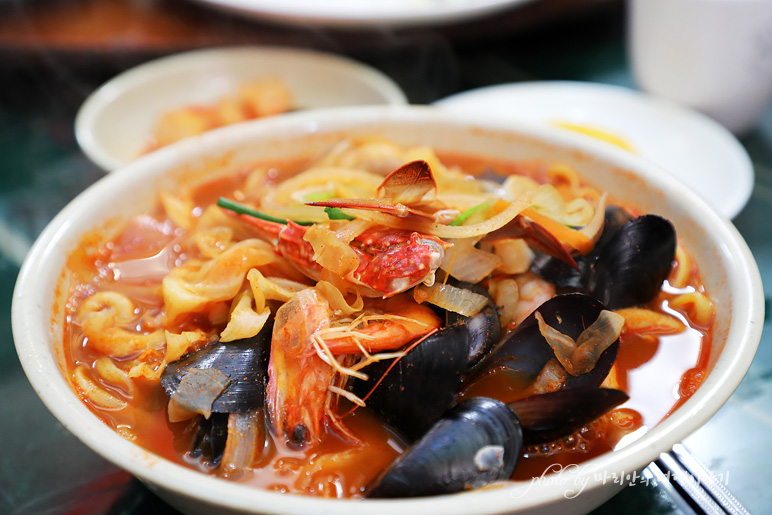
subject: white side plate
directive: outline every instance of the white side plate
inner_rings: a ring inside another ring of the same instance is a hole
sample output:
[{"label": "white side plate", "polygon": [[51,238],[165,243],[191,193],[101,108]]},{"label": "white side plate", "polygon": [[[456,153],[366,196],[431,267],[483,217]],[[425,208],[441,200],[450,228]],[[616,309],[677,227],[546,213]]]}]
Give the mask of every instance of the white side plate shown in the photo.
[{"label": "white side plate", "polygon": [[319,52],[273,47],[236,47],[194,51],[154,60],[120,74],[96,90],[82,106],[75,120],[75,132],[78,143],[89,158],[106,171],[111,171],[127,164],[142,154],[151,140],[153,125],[163,112],[192,104],[209,104],[234,91],[241,81],[266,77],[279,77],[292,92],[298,110],[356,105],[405,104],[407,100],[401,89],[390,79],[373,68],[349,59]]},{"label": "white side plate", "polygon": [[727,218],[732,218],[740,212],[750,197],[754,181],[753,167],[747,152],[731,133],[715,121],[693,110],[622,87],[601,84],[559,81],[555,82],[528,82],[483,88],[451,96],[436,102],[441,108],[473,114],[477,117],[507,117],[514,120],[526,120],[548,124],[565,123],[604,131],[629,143],[635,152],[665,169],[701,195],[712,207]]}]

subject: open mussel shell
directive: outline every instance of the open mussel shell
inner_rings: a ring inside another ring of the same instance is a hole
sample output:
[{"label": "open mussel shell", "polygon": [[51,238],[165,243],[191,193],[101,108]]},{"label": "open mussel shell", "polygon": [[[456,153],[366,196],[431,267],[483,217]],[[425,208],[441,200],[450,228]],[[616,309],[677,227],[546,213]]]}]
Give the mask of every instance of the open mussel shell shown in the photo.
[{"label": "open mussel shell", "polygon": [[553,441],[573,433],[615,407],[627,401],[629,397],[625,392],[614,389],[580,387],[571,389],[536,395],[508,403],[509,407],[516,413],[522,425],[524,446]]},{"label": "open mussel shell", "polygon": [[498,309],[487,290],[480,285],[463,282],[459,282],[455,286],[466,288],[485,296],[490,300],[475,316],[466,316],[449,311],[446,316],[446,326],[461,325],[465,327],[470,334],[468,360],[468,367],[473,367],[501,340],[502,330]]},{"label": "open mussel shell", "polygon": [[622,227],[633,218],[626,210],[618,206],[611,205],[607,207],[604,213],[604,227],[600,237],[596,243],[595,247],[599,249],[605,248],[611,240]]},{"label": "open mussel shell", "polygon": [[585,289],[587,293],[601,301],[610,309],[618,309],[648,302],[656,296],[672,268],[675,257],[677,243],[675,229],[669,221],[656,215],[645,215],[629,221],[616,233],[601,251],[590,275]]},{"label": "open mussel shell", "polygon": [[531,271],[564,291],[579,291],[598,299],[611,310],[646,303],[655,297],[671,270],[675,254],[677,241],[674,227],[667,219],[654,215],[646,215],[631,219],[624,210],[615,206],[609,206],[605,213],[604,229],[599,240],[587,256],[576,256],[577,268],[573,268],[564,262],[550,256],[538,254],[531,265]]},{"label": "open mussel shell", "polygon": [[575,268],[562,260],[544,253],[537,252],[529,270],[535,274],[559,288],[564,288],[570,291],[583,291],[600,253],[614,236],[631,217],[625,210],[617,206],[608,206],[604,213],[604,224],[602,233],[591,252],[584,256],[580,255],[574,256],[577,267]]},{"label": "open mussel shell", "polygon": [[352,380],[351,385],[353,392],[361,398],[372,391],[366,401],[367,407],[379,415],[408,439],[412,441],[424,434],[431,426],[453,403],[467,365],[470,335],[466,328],[461,325],[454,325],[441,329],[423,340],[392,366],[392,360],[374,363],[365,369],[368,375],[368,381]]},{"label": "open mussel shell", "polygon": [[423,437],[401,455],[373,481],[366,491],[366,496],[372,498],[385,498],[423,496],[447,494],[480,487],[497,480],[509,479],[513,473],[522,449],[522,433],[518,418],[508,406],[493,399],[478,397],[468,399],[457,405],[433,425]]},{"label": "open mussel shell", "polygon": [[[487,374],[493,373],[505,368],[517,375],[525,382],[529,383],[536,379],[549,360],[555,357],[554,352],[541,333],[535,315],[536,310],[540,313],[547,324],[564,334],[575,339],[598,318],[602,310],[606,309],[602,303],[586,295],[577,293],[556,296],[541,305],[518,326],[504,338],[500,344],[473,370],[471,382]],[[569,375],[563,388],[572,388],[584,386],[599,386],[608,374],[616,358],[620,342],[616,340],[601,355],[594,368],[587,373],[575,376]]]},{"label": "open mussel shell", "polygon": [[260,407],[264,404],[268,362],[270,354],[271,332],[271,324],[266,324],[257,336],[251,338],[224,343],[219,341],[215,341],[201,349],[167,365],[161,377],[161,383],[169,398],[174,394],[186,373],[191,369],[214,369],[228,376],[229,384],[214,401],[210,410],[214,413],[239,413]]},{"label": "open mussel shell", "polygon": [[480,312],[476,315],[459,322],[460,325],[466,328],[469,333],[470,337],[467,367],[473,367],[482,360],[501,339],[502,331],[498,310],[496,306],[491,303],[483,307]]}]

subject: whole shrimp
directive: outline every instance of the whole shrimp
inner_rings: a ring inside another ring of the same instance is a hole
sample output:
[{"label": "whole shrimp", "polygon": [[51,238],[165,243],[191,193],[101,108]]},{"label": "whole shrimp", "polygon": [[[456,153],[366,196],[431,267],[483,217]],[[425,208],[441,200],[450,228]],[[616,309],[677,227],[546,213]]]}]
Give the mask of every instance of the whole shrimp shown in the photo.
[{"label": "whole shrimp", "polygon": [[291,442],[300,444],[321,433],[328,390],[336,371],[315,354],[309,354],[313,336],[320,331],[330,327],[329,305],[314,288],[309,288],[299,292],[289,301],[280,307],[276,312],[269,366],[269,380],[266,390],[267,409],[273,426],[277,432],[284,433]]},{"label": "whole shrimp", "polygon": [[333,356],[344,354],[360,354],[368,357],[370,352],[394,350],[438,328],[441,322],[430,308],[418,304],[406,295],[370,300],[362,314],[352,321],[344,322],[334,321],[328,301],[313,287],[299,292],[277,310],[273,330],[268,383],[266,390],[266,406],[274,430],[294,446],[317,442],[322,437],[326,414],[333,416],[331,391],[339,377],[340,366]]}]

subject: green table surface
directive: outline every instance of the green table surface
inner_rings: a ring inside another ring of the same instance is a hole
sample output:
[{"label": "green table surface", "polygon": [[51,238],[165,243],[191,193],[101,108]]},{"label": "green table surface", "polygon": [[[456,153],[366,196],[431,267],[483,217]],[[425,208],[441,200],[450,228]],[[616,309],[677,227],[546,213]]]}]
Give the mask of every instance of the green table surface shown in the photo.
[{"label": "green table surface", "polygon": [[[28,248],[50,219],[69,201],[104,174],[82,154],[73,135],[73,120],[78,108],[88,94],[118,72],[157,55],[95,53],[89,56],[50,52],[43,48],[27,52],[4,52],[0,57],[0,412],[4,421],[0,426],[0,440],[7,445],[0,454],[0,513],[26,514],[59,513],[176,513],[143,485],[84,446],[49,413],[29,385],[16,355],[11,330],[10,308],[15,279]],[[625,51],[623,11],[617,8],[599,11],[590,16],[553,21],[528,30],[458,40],[439,30],[377,31],[360,35],[381,42],[359,51],[347,35],[346,55],[370,64],[393,78],[404,90],[412,103],[425,104],[457,92],[484,86],[531,80],[579,80],[634,87]],[[752,513],[772,512],[772,489],[768,485],[768,465],[772,427],[772,329],[766,321],[757,356],[742,384],[718,414],[683,443],[716,474],[722,474],[729,489]],[[772,285],[772,240],[767,224],[772,215],[772,110],[758,129],[741,139],[755,166],[755,186],[749,203],[733,221],[747,241],[759,265],[764,282]],[[661,486],[641,482],[628,487],[594,513],[679,513],[683,511]],[[300,40],[306,46],[336,51],[335,34],[320,29],[307,32]]]}]

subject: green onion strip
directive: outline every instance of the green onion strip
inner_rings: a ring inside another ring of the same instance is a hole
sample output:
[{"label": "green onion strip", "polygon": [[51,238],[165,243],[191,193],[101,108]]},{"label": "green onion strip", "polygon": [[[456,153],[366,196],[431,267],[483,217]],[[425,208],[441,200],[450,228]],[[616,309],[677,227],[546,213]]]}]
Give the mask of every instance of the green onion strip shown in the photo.
[{"label": "green onion strip", "polygon": [[[218,206],[236,213],[250,216],[267,221],[286,225],[288,220],[272,216],[237,203],[223,197],[220,197],[217,202]],[[325,210],[330,220],[353,220],[356,218],[346,214],[338,208],[326,207]],[[293,220],[293,222],[299,225],[306,226],[314,225],[315,222],[305,221],[297,221]]]}]

